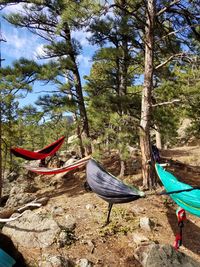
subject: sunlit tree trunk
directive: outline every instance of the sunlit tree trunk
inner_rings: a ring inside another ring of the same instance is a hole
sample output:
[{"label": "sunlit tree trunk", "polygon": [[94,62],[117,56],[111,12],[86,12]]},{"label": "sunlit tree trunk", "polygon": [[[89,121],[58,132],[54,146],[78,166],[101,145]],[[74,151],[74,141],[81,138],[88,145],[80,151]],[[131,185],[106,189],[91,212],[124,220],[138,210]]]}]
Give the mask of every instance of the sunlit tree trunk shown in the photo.
[{"label": "sunlit tree trunk", "polygon": [[153,33],[154,26],[155,8],[154,4],[154,0],[148,0],[147,3],[146,19],[145,34],[145,62],[144,79],[144,83],[142,95],[141,117],[140,124],[140,143],[142,159],[142,167],[143,183],[143,187],[147,189],[151,189],[155,184],[153,167],[151,163],[152,161],[151,151],[150,132],[151,107],[151,97],[153,85],[153,54],[154,32]]},{"label": "sunlit tree trunk", "polygon": [[0,99],[0,199],[2,196],[2,181],[3,183],[2,179],[3,180],[2,164],[2,118],[1,103],[1,96]]},{"label": "sunlit tree trunk", "polygon": [[156,145],[158,149],[162,149],[162,145],[161,134],[159,129],[155,124],[155,130],[156,128],[155,133],[156,141]]}]

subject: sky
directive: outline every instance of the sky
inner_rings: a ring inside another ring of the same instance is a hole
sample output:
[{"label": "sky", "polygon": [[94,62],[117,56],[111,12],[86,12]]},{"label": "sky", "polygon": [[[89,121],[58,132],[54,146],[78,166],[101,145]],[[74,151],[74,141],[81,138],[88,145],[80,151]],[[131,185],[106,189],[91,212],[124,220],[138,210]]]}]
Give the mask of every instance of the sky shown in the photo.
[{"label": "sky", "polygon": [[[16,6],[11,6],[1,11],[0,10],[1,32],[2,36],[7,42],[1,42],[1,48],[2,58],[5,59],[2,63],[2,67],[12,66],[12,63],[22,57],[29,59],[35,60],[38,62],[43,62],[36,57],[44,52],[42,49],[44,44],[44,40],[38,36],[33,34],[26,29],[17,28],[13,26],[7,22],[3,19],[3,14],[22,9],[20,4]],[[74,37],[82,44],[83,50],[81,54],[78,58],[79,68],[82,79],[84,85],[83,75],[89,75],[92,62],[92,56],[95,50],[95,47],[91,46],[85,38],[89,36],[88,33],[81,31],[78,32],[73,32],[72,35]],[[37,99],[40,94],[38,92],[46,90],[48,91],[52,89],[52,85],[47,85],[45,86],[39,83],[36,83],[33,88],[33,93],[29,93],[24,99],[19,99],[20,107],[22,107],[25,105],[33,104]]]}]

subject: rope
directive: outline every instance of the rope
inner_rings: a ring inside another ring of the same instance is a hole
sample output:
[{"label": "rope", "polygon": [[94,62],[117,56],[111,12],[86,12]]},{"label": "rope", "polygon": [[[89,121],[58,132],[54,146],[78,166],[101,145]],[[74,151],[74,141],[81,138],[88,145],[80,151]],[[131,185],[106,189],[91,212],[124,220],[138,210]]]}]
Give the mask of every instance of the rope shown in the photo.
[{"label": "rope", "polygon": [[199,186],[195,186],[191,188],[178,190],[166,192],[167,191],[164,191],[160,193],[153,192],[145,193],[146,196],[160,196],[165,195],[176,194],[184,192],[189,192],[195,190],[200,190],[200,187]]}]

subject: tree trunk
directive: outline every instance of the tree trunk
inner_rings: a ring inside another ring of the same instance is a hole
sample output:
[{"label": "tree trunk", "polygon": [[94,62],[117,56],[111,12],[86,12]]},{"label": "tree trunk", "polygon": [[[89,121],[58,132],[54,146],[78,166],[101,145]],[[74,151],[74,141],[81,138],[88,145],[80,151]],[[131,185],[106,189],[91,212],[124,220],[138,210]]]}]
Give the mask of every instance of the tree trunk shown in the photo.
[{"label": "tree trunk", "polygon": [[[82,128],[80,132],[81,136],[80,142],[81,141],[85,138],[84,137],[88,139],[90,138],[89,127],[86,109],[85,106],[83,94],[82,89],[81,79],[80,76],[76,61],[75,51],[74,51],[72,43],[70,30],[68,24],[66,23],[64,24],[65,28],[66,29],[64,29],[70,50],[69,54],[70,58],[73,63],[73,68],[72,70],[74,78],[74,85],[76,92],[76,97],[77,99],[79,112],[81,123]],[[82,156],[90,155],[92,153],[92,149],[91,144],[87,139],[87,143],[84,148],[85,151],[83,153],[82,147],[81,149],[83,154]]]},{"label": "tree trunk", "polygon": [[120,172],[119,176],[120,178],[124,177],[125,173],[125,161],[124,160],[120,158]]},{"label": "tree trunk", "polygon": [[[2,196],[2,191],[3,183],[2,179],[3,181],[3,177],[2,173],[3,175],[2,168],[2,114],[1,107],[1,103],[0,104],[0,199]],[[1,101],[1,98],[0,100]]]},{"label": "tree trunk", "polygon": [[150,135],[150,130],[151,108],[151,97],[153,85],[153,52],[154,34],[153,30],[154,26],[154,18],[155,14],[154,5],[154,0],[148,0],[147,3],[146,19],[145,36],[145,62],[144,79],[144,83],[142,95],[141,115],[140,126],[140,144],[142,159],[142,164],[143,186],[146,189],[151,189],[155,184],[154,172],[152,162],[151,148]]},{"label": "tree trunk", "polygon": [[[81,81],[79,73],[77,66],[76,67],[74,72],[75,84],[78,101],[79,110],[80,114],[80,118],[82,123],[82,129],[81,133],[83,140],[85,136],[85,138],[88,139],[90,138],[89,129],[89,127],[87,115],[83,97]],[[92,153],[92,149],[91,144],[87,139],[87,144],[84,146],[85,152],[82,156],[86,156],[91,154]]]},{"label": "tree trunk", "polygon": [[159,128],[155,125],[156,130],[155,131],[156,141],[156,145],[158,149],[162,149],[162,147],[161,134]]}]

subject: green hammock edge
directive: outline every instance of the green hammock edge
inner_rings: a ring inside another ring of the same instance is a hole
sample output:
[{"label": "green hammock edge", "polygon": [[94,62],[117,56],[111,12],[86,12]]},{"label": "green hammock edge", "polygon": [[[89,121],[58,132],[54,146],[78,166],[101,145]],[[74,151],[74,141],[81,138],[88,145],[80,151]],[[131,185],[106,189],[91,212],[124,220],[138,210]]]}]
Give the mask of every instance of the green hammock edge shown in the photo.
[{"label": "green hammock edge", "polygon": [[[170,196],[176,203],[176,204],[195,216],[200,217],[200,190],[193,190],[189,192],[186,192],[176,193],[170,194]],[[156,163],[155,167],[158,175],[161,181],[165,188],[166,192],[168,192],[178,190],[189,189],[193,187],[189,185],[181,182],[174,176],[174,175],[169,172],[165,170],[157,163]]]}]

